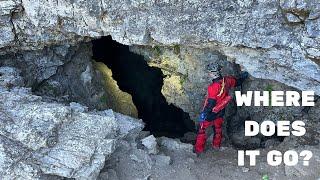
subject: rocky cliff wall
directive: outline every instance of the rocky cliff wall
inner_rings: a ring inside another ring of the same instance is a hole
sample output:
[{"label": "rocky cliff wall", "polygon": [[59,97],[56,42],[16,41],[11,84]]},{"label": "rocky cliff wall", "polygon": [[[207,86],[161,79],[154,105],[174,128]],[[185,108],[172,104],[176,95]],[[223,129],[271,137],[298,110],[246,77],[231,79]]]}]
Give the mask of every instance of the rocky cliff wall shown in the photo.
[{"label": "rocky cliff wall", "polygon": [[[56,1],[14,0],[5,0],[0,3],[0,55],[0,64],[13,65],[21,69],[29,85],[37,87],[38,92],[44,92],[52,96],[64,98],[70,96],[69,100],[80,101],[93,108],[103,108],[107,105],[98,103],[103,97],[103,87],[90,61],[91,51],[90,43],[81,43],[103,36],[111,35],[114,40],[131,46],[132,51],[144,55],[150,66],[160,67],[165,76],[162,92],[168,102],[181,108],[195,120],[201,107],[206,85],[208,81],[203,72],[205,65],[210,62],[217,62],[225,67],[224,74],[237,75],[242,68],[248,71],[253,78],[246,86],[260,90],[266,90],[270,84],[283,90],[294,88],[301,90],[313,90],[318,96],[320,92],[320,70],[319,65],[320,53],[319,49],[320,23],[320,3],[315,0],[306,1],[288,0],[268,0],[188,1],[143,1],[139,0],[125,1],[68,1],[60,0]],[[249,116],[262,120],[261,113],[253,113]],[[272,108],[262,116],[267,117],[276,110]],[[228,113],[233,116],[237,113],[233,106]],[[284,117],[291,117],[293,112],[289,112]],[[263,80],[265,79],[277,81],[281,84]],[[236,120],[236,124],[240,124],[242,120]],[[297,115],[302,113],[301,107]]]},{"label": "rocky cliff wall", "polygon": [[305,1],[287,0],[256,0],[200,1],[195,0],[183,1],[164,1],[144,1],[140,0],[124,1],[109,1],[105,0],[97,1],[70,1],[60,0],[56,1],[14,0],[5,0],[0,3],[0,41],[1,55],[11,51],[40,49],[57,44],[74,44],[103,36],[110,35],[118,42],[129,45],[155,45],[168,46],[181,45],[192,47],[214,49],[227,56],[228,60],[241,64],[253,77],[276,80],[302,90],[313,90],[320,95],[320,76],[319,63],[320,55],[319,46],[320,26],[319,11],[320,3],[316,0]]},{"label": "rocky cliff wall", "polygon": [[[178,0],[163,0],[155,1],[134,0],[128,1],[116,0],[84,1],[50,0],[46,1],[30,0],[1,0],[0,5],[0,65],[14,66],[21,70],[23,77],[19,77],[16,69],[0,67],[0,118],[1,122],[0,135],[0,176],[9,179],[13,177],[19,179],[44,179],[48,176],[59,176],[82,179],[88,177],[95,179],[104,165],[104,161],[111,155],[124,136],[134,138],[142,128],[142,123],[128,117],[108,112],[88,111],[86,107],[73,103],[69,105],[58,103],[58,99],[64,102],[75,100],[93,108],[106,108],[105,104],[97,105],[103,95],[103,85],[100,81],[102,76],[92,67],[90,43],[83,43],[102,36],[111,35],[113,39],[123,44],[130,45],[132,51],[144,55],[149,65],[159,67],[165,75],[162,92],[168,102],[177,105],[190,115],[192,119],[196,119],[205,93],[205,86],[208,82],[203,73],[204,66],[209,62],[215,62],[225,67],[224,73],[237,75],[241,67],[248,71],[253,77],[243,86],[243,90],[313,90],[320,96],[320,3],[316,0],[226,0],[222,1]],[[241,125],[247,117],[257,121],[270,120],[305,120],[308,130],[304,138],[286,138],[282,144],[285,148],[300,147],[308,145],[319,148],[319,99],[314,107],[305,109],[300,107],[284,108],[236,108],[233,102],[228,108],[224,132],[235,145],[242,147],[273,147],[280,143],[260,136],[249,139],[244,137]],[[119,149],[115,154],[142,164],[137,155],[145,156],[146,152],[134,151],[123,156]],[[285,168],[289,175],[299,176],[305,173],[304,169]],[[28,86],[43,97],[33,95],[30,89],[23,87],[23,78]],[[243,171],[232,166],[226,174]],[[204,168],[212,162],[210,154],[208,163],[204,163]],[[128,130],[133,129],[134,133],[125,135]],[[170,165],[166,167],[173,170],[172,175],[177,173]],[[217,164],[225,170],[226,164]],[[116,167],[119,172],[124,172],[122,168]],[[310,168],[311,173],[319,171]],[[319,163],[312,166],[318,169]],[[189,163],[193,167],[194,159]],[[46,95],[52,98],[49,102]],[[113,175],[108,171],[107,176]]]},{"label": "rocky cliff wall", "polygon": [[23,79],[20,75],[17,69],[9,67],[0,67],[0,157],[0,179],[51,179],[47,176],[65,177],[79,179],[96,179],[104,165],[106,159],[108,159],[118,146],[119,141],[128,137],[128,139],[134,139],[142,129],[143,125],[142,121],[120,114],[114,114],[112,110],[98,111],[88,111],[87,107],[74,102],[67,106],[56,102],[44,102],[41,97],[32,94],[30,88],[24,88]]}]

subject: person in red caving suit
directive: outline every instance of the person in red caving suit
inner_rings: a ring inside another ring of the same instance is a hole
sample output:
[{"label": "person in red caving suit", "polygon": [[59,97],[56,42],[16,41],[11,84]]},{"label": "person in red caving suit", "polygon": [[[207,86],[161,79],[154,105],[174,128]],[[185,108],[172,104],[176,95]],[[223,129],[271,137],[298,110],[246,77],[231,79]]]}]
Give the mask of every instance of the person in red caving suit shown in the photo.
[{"label": "person in red caving suit", "polygon": [[199,154],[203,152],[204,150],[207,138],[206,133],[206,128],[213,126],[214,130],[214,135],[212,143],[212,147],[215,149],[219,149],[221,145],[222,135],[222,125],[224,121],[223,117],[225,112],[225,108],[232,98],[229,95],[229,90],[234,87],[241,85],[246,78],[248,78],[248,72],[242,72],[239,78],[235,78],[234,76],[226,76],[222,77],[220,72],[221,70],[220,66],[214,63],[211,63],[207,65],[206,69],[210,78],[212,79],[212,83],[208,86],[207,91],[207,96],[201,113],[200,114],[198,128],[198,132],[194,149],[195,153]]}]

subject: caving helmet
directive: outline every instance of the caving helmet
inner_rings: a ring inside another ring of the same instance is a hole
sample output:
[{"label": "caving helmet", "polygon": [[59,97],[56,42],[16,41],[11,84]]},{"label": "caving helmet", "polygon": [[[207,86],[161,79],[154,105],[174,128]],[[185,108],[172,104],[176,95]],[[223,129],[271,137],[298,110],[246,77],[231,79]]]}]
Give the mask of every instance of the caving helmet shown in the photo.
[{"label": "caving helmet", "polygon": [[211,63],[207,64],[206,69],[209,74],[210,72],[210,77],[214,79],[216,79],[222,77],[221,74],[221,66],[218,64],[213,62],[209,62]]}]

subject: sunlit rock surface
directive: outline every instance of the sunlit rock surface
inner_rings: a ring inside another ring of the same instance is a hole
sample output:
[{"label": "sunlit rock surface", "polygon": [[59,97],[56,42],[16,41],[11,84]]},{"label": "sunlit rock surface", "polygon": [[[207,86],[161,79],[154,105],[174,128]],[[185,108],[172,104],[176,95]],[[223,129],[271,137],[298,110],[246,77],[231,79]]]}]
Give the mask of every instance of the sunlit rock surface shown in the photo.
[{"label": "sunlit rock surface", "polygon": [[[285,0],[272,0],[180,1],[141,1],[137,0],[127,1],[70,1],[1,0],[0,5],[0,65],[7,65],[19,67],[28,86],[33,86],[52,95],[62,94],[60,98],[54,96],[52,102],[44,101],[43,97],[32,95],[30,89],[24,87],[22,78],[17,76],[18,72],[10,68],[1,68],[0,81],[0,111],[1,115],[0,142],[0,170],[2,179],[36,179],[46,176],[55,177],[61,176],[80,179],[97,177],[99,170],[103,167],[104,159],[109,156],[115,148],[114,143],[124,148],[116,152],[113,163],[117,164],[118,156],[121,162],[118,167],[105,167],[108,177],[116,176],[130,178],[123,170],[134,165],[141,171],[131,174],[139,178],[149,178],[151,168],[155,173],[164,168],[163,174],[154,175],[171,179],[180,175],[197,178],[195,174],[204,175],[195,166],[202,162],[202,168],[208,168],[209,177],[237,179],[261,178],[261,168],[281,180],[284,175],[303,177],[318,172],[319,163],[317,155],[309,169],[298,167],[282,167],[274,169],[263,163],[252,169],[245,175],[241,169],[229,165],[236,163],[235,150],[231,148],[221,152],[207,153],[207,157],[195,162],[191,155],[186,157],[175,153],[171,154],[176,168],[169,166],[154,170],[150,156],[144,151],[134,146],[137,133],[142,127],[141,122],[132,123],[128,117],[107,112],[89,112],[75,104],[63,105],[55,101],[66,96],[78,95],[80,101],[92,93],[100,96],[93,96],[92,101],[83,101],[86,105],[95,104],[103,95],[95,82],[96,73],[89,61],[91,54],[90,46],[80,44],[102,36],[111,35],[113,39],[121,43],[139,47],[151,66],[159,67],[165,75],[162,92],[165,96],[167,101],[180,107],[195,120],[200,110],[207,82],[203,72],[204,66],[209,62],[222,63],[227,69],[225,73],[235,75],[239,74],[240,66],[233,67],[234,63],[240,64],[242,69],[246,70],[255,78],[245,86],[261,90],[270,89],[262,84],[266,79],[279,81],[272,88],[312,90],[320,96],[320,41],[320,3],[316,0],[305,1]],[[286,111],[280,110],[257,108],[255,112],[245,108],[238,117],[248,115],[256,120],[281,120],[282,115],[290,120],[303,119],[308,125],[307,135],[302,138],[292,139],[286,138],[283,143],[284,149],[303,146],[317,153],[319,134],[319,99],[316,106],[311,108],[294,108]],[[246,142],[260,145],[264,140],[257,137],[255,141],[247,141],[240,136],[236,136],[241,146],[247,146]],[[233,116],[239,112],[231,103],[226,114]],[[116,119],[124,121],[121,125],[129,124],[125,128],[116,124]],[[118,137],[125,137],[125,141],[117,142]],[[291,86],[282,88],[281,83]],[[77,93],[71,90],[78,86]],[[231,125],[226,121],[225,125]]]},{"label": "sunlit rock surface", "polygon": [[121,91],[117,83],[113,78],[111,69],[110,69],[104,64],[100,62],[94,62],[94,68],[100,72],[103,78],[102,78],[104,86],[104,91],[106,92],[105,96],[102,96],[105,98],[101,98],[101,101],[105,101],[105,102],[110,109],[112,109],[117,112],[128,115],[132,117],[138,117],[138,112],[132,100],[132,96],[128,93]]},{"label": "sunlit rock surface", "polygon": [[[16,69],[8,67],[0,67],[0,130],[0,179],[38,179],[44,175],[53,175],[70,178],[83,179],[96,179],[104,165],[105,161],[113,153],[117,146],[117,141],[130,133],[137,133],[142,130],[143,126],[142,122],[138,120],[118,114],[115,116],[111,109],[107,112],[89,112],[86,107],[74,103],[70,106],[66,106],[58,103],[53,103],[43,102],[41,97],[33,95],[29,88],[24,88],[22,79]],[[118,125],[118,119],[121,120],[122,126]]]}]

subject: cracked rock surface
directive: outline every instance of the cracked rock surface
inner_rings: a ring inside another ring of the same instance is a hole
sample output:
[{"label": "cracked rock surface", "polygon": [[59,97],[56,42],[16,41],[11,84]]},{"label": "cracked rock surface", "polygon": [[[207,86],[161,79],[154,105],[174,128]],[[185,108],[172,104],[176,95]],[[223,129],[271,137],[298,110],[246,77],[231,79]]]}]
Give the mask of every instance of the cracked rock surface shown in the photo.
[{"label": "cracked rock surface", "polygon": [[[177,105],[190,115],[191,119],[196,119],[202,103],[206,81],[203,75],[203,68],[211,61],[225,66],[227,74],[238,75],[240,68],[248,71],[253,78],[247,81],[243,90],[311,90],[320,96],[320,2],[316,0],[235,0],[203,1],[197,0],[181,1],[104,0],[82,1],[54,0],[41,1],[35,0],[0,0],[0,66],[14,66],[21,70],[8,67],[0,67],[0,179],[61,179],[65,178],[86,179],[165,179],[186,179],[185,176],[192,179],[209,179],[213,177],[228,179],[248,179],[253,177],[259,179],[267,172],[272,179],[314,179],[319,178],[319,98],[313,108],[245,108],[239,113],[233,105],[229,106],[226,115],[243,118],[237,120],[227,116],[225,126],[234,126],[234,128],[224,128],[224,132],[238,128],[244,118],[248,116],[255,120],[293,120],[302,119],[307,125],[307,134],[299,138],[285,138],[284,143],[256,136],[253,141],[233,132],[224,133],[241,146],[266,147],[278,146],[284,149],[311,149],[315,154],[309,169],[300,165],[293,167],[282,166],[271,167],[262,159],[255,168],[241,168],[236,165],[236,150],[230,147],[218,152],[208,151],[199,160],[193,155],[191,145],[167,138],[158,138],[159,152],[149,153],[136,142],[143,125],[141,121],[109,110],[103,111],[91,111],[103,95],[99,76],[92,66],[91,60],[92,50],[89,41],[98,37],[111,35],[113,39],[123,44],[130,45],[132,51],[144,55],[150,66],[160,67],[165,76],[162,92],[168,102]],[[49,101],[43,97],[32,94],[31,89],[26,87],[37,87],[37,93],[45,92],[53,98]],[[60,103],[60,98],[71,97],[66,99],[86,104],[89,108],[76,103],[68,105]],[[152,144],[156,145],[153,138]]]},{"label": "cracked rock surface", "polygon": [[[139,132],[143,127],[142,122],[137,120],[120,114],[114,115],[111,109],[105,112],[88,112],[86,107],[78,108],[82,105],[78,105],[66,106],[58,103],[50,102],[43,102],[41,97],[33,95],[29,88],[25,88],[22,79],[19,75],[19,71],[10,67],[0,67],[0,139],[0,179],[40,179],[46,175],[53,175],[63,177],[81,179],[96,179],[104,165],[106,158],[109,158],[116,148],[118,140],[130,133]],[[123,122],[122,126],[118,126],[118,118]]]},{"label": "cracked rock surface", "polygon": [[51,0],[42,2],[33,0],[7,0],[1,1],[0,10],[0,53],[5,54],[11,51],[40,49],[57,44],[75,44],[103,36],[111,35],[118,42],[129,45],[151,45],[172,46],[177,45],[200,48],[210,48],[219,51],[228,57],[228,59],[242,65],[253,77],[276,80],[302,90],[313,90],[319,95],[320,84],[319,55],[319,39],[320,33],[319,2],[315,0],[306,1],[286,0],[265,0],[255,1],[251,0],[203,1],[140,1],[136,0],[128,1],[103,0],[97,1],[71,1],[61,0],[55,1]]}]

